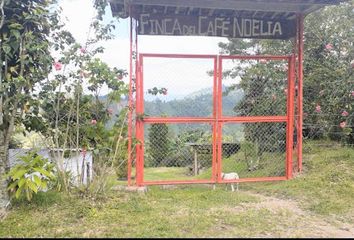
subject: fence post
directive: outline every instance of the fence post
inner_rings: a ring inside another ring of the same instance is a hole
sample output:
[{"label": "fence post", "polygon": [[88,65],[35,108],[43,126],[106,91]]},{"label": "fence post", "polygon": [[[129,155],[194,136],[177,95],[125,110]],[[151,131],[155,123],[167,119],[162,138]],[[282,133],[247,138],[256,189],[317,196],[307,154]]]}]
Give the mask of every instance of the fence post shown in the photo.
[{"label": "fence post", "polygon": [[298,23],[297,21],[298,29],[298,114],[297,125],[298,123],[297,130],[297,137],[298,167],[298,171],[301,172],[302,170],[302,165],[303,155],[302,157],[303,141],[302,131],[303,125],[303,52],[304,44],[303,40],[304,24],[304,16],[302,15],[298,15]]},{"label": "fence post", "polygon": [[144,123],[142,118],[143,116],[143,75],[142,71],[143,67],[143,58],[140,54],[139,61],[138,72],[138,76],[136,82],[136,97],[137,101],[136,112],[137,116],[136,123],[136,137],[139,142],[136,146],[136,181],[138,186],[141,186],[143,181],[144,163],[144,158],[143,160],[144,152],[144,147],[143,149],[144,141]]},{"label": "fence post", "polygon": [[286,175],[287,179],[291,179],[292,177],[292,169],[293,149],[294,119],[294,98],[295,90],[294,86],[295,70],[295,56],[296,55],[292,54],[289,60],[288,79],[288,87],[287,108],[287,134],[286,161]]}]

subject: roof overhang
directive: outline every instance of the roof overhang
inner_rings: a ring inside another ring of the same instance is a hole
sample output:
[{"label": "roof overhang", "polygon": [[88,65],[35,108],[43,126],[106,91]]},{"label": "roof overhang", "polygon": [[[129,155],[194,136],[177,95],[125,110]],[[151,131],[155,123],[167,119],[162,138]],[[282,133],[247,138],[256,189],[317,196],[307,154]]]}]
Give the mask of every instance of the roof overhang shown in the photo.
[{"label": "roof overhang", "polygon": [[231,15],[237,16],[244,15],[257,17],[264,16],[268,18],[272,16],[279,18],[279,17],[290,18],[296,13],[301,13],[305,15],[328,5],[336,5],[346,0],[109,0],[113,15],[123,18],[129,17],[129,7],[132,6],[132,16],[135,17],[139,14],[149,13],[153,12],[158,14],[167,15],[175,14],[184,15],[206,15],[210,16]]},{"label": "roof overhang", "polygon": [[[165,24],[162,19],[172,18],[172,25],[175,18],[184,21],[187,25],[190,23],[195,25],[201,22],[200,18],[207,18],[211,21],[216,18],[226,19],[225,21],[232,22],[228,25],[232,26],[244,24],[242,19],[246,19],[255,20],[256,22],[245,23],[248,24],[255,24],[256,29],[261,29],[259,35],[269,30],[266,25],[270,21],[279,21],[284,25],[283,29],[291,29],[293,30],[282,37],[274,37],[280,39],[286,39],[294,35],[294,25],[297,14],[301,14],[306,15],[328,5],[336,5],[347,0],[109,0],[113,16],[124,18],[131,16],[141,22],[142,20],[141,16],[147,15],[146,19],[156,21],[160,21],[157,29],[161,24]],[[175,32],[169,35],[187,35],[180,30],[181,34],[175,34]],[[154,26],[147,26],[152,33]],[[257,38],[273,38],[272,37],[259,37]],[[162,35],[160,34],[147,34],[150,35]],[[207,26],[202,28],[206,31]],[[215,33],[214,36],[219,35],[219,33]],[[211,36],[212,34],[204,34]]]}]

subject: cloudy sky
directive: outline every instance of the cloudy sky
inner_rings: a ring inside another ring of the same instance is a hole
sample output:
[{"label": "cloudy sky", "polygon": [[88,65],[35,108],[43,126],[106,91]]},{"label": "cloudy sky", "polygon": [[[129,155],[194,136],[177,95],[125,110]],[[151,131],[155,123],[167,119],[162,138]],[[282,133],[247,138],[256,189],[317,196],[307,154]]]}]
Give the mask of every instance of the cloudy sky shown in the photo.
[{"label": "cloudy sky", "polygon": [[[162,60],[160,59],[148,61],[144,68],[145,72],[144,79],[145,84],[144,89],[145,91],[153,86],[169,88],[170,95],[175,97],[189,94],[194,92],[211,86],[211,81],[206,72],[213,69],[210,61],[196,61],[169,59]],[[228,41],[224,38],[214,37],[192,37],[150,36],[139,36],[139,53],[174,53],[197,54],[218,54],[219,50],[217,44],[222,41]],[[79,43],[84,44],[87,38],[90,23],[95,13],[92,4],[92,0],[61,0],[59,3],[63,10],[63,14],[67,21],[67,27],[72,33]],[[106,21],[113,20],[117,23],[117,28],[115,32],[115,39],[102,44],[107,51],[100,57],[111,66],[115,66],[119,68],[129,69],[129,21],[126,19],[114,20],[108,7]]]}]

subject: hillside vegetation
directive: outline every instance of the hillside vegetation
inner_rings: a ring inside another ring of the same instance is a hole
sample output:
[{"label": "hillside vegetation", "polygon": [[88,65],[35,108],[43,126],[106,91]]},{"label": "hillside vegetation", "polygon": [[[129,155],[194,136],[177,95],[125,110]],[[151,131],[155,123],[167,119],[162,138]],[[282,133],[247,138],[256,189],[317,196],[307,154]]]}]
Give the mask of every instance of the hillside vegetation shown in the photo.
[{"label": "hillside vegetation", "polygon": [[[106,198],[98,199],[69,197],[65,194],[50,192],[37,194],[33,202],[29,204],[23,200],[15,201],[12,210],[5,219],[0,222],[0,237],[6,237],[141,237],[285,237],[329,237],[352,236],[354,227],[354,149],[349,147],[343,147],[332,142],[311,142],[305,149],[304,173],[289,181],[266,183],[256,183],[240,184],[240,192],[225,191],[224,187],[220,186],[214,191],[208,185],[180,186],[165,190],[158,186],[150,187],[146,194],[130,193],[111,190]],[[278,198],[268,197],[264,195],[272,195]],[[112,186],[119,183],[113,181]],[[175,175],[181,174],[175,171]]]}]

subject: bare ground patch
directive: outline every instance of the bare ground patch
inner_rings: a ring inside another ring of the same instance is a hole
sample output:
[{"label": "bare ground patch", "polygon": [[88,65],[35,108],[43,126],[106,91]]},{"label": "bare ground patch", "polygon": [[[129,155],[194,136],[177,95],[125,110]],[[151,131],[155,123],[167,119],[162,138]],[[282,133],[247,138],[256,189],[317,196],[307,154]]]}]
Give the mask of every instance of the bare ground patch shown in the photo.
[{"label": "bare ground patch", "polygon": [[[283,216],[284,221],[276,224],[279,231],[277,234],[282,237],[326,237],[349,238],[354,238],[354,225],[349,223],[343,223],[333,218],[323,217],[302,209],[296,201],[288,199],[283,199],[256,194],[248,191],[247,194],[254,196],[260,199],[260,202],[250,203],[242,203],[242,211],[253,210],[260,210],[265,209],[274,214]],[[240,206],[233,210],[236,211],[241,211]],[[272,234],[270,233],[265,236],[272,236]]]}]

